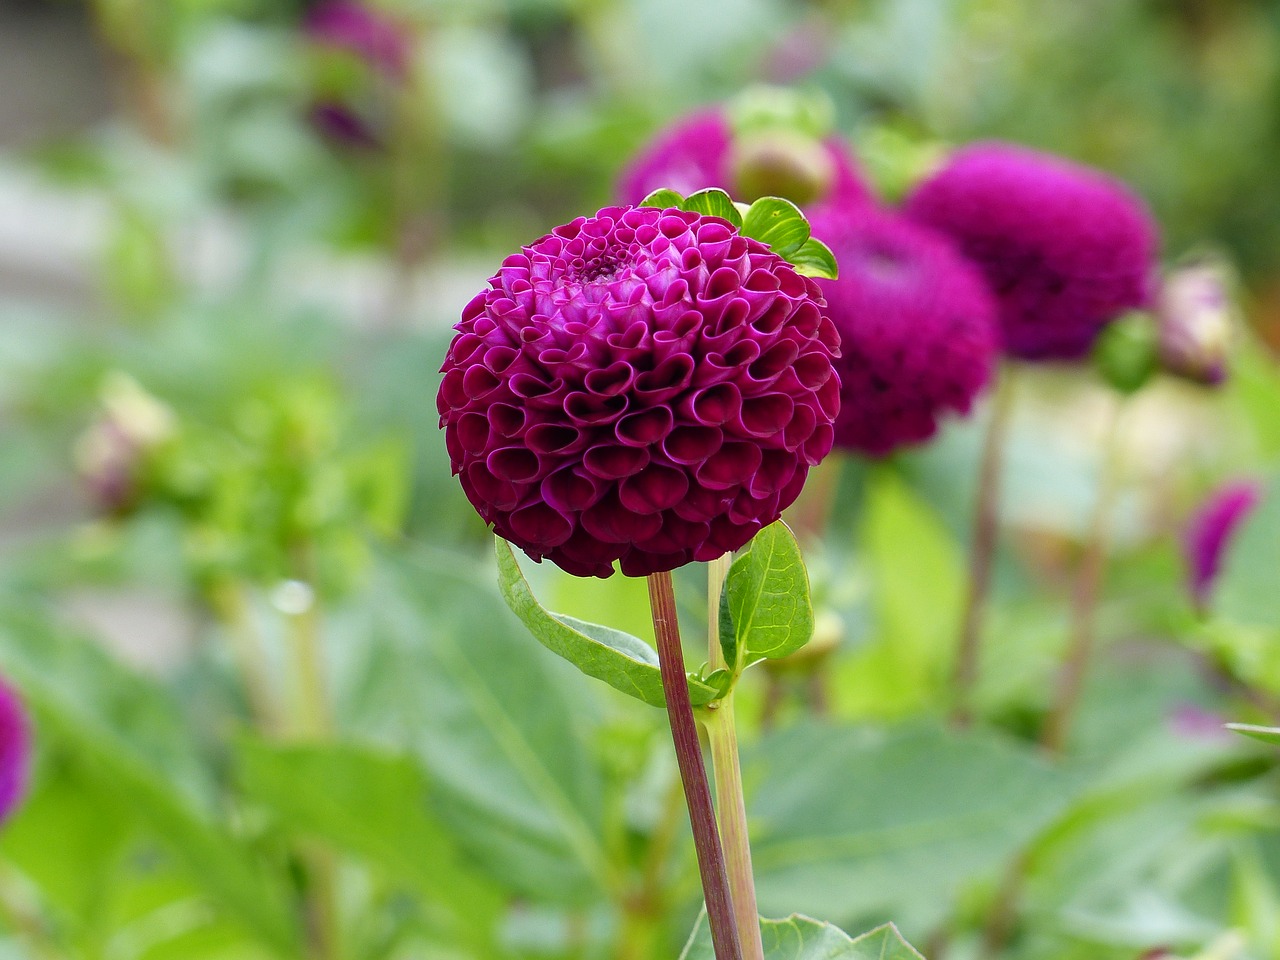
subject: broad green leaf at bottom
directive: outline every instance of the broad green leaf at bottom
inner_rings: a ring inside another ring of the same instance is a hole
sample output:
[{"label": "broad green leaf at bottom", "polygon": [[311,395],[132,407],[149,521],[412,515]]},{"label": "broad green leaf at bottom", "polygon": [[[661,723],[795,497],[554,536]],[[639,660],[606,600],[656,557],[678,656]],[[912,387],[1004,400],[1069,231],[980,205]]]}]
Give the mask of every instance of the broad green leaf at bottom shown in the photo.
[{"label": "broad green leaf at bottom", "polygon": [[[853,939],[832,924],[794,914],[783,920],[761,920],[761,926],[765,960],[922,960],[921,955],[904,939],[893,924],[887,924]],[[714,954],[705,913],[700,918],[679,960],[713,960]]]}]

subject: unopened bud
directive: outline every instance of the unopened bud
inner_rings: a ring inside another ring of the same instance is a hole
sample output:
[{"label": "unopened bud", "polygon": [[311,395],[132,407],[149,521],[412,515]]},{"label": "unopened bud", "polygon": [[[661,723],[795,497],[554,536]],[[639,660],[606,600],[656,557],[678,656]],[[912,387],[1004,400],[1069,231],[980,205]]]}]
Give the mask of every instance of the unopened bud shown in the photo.
[{"label": "unopened bud", "polygon": [[780,129],[740,137],[731,157],[733,181],[740,199],[748,202],[766,196],[783,197],[801,207],[823,198],[829,191],[835,178],[835,165],[829,153],[821,142],[808,135]]},{"label": "unopened bud", "polygon": [[1226,377],[1235,313],[1229,267],[1218,258],[1205,258],[1190,262],[1173,270],[1166,278],[1160,293],[1158,309],[1159,357],[1162,367],[1170,373],[1197,383],[1211,386],[1220,384]]},{"label": "unopened bud", "polygon": [[1132,311],[1112,322],[1099,334],[1093,352],[1095,365],[1107,383],[1122,394],[1134,393],[1147,383],[1158,367],[1157,336],[1154,321],[1150,314],[1140,311]]}]

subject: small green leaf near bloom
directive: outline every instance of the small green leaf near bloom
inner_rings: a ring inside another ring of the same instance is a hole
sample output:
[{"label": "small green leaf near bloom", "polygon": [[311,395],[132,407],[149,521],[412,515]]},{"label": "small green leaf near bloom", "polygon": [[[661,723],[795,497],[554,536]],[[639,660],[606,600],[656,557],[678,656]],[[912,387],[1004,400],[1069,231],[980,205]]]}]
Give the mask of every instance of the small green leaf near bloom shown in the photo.
[{"label": "small green leaf near bloom", "polygon": [[[575,665],[584,673],[650,705],[660,707],[665,705],[658,657],[653,648],[638,638],[612,628],[553,613],[542,607],[532,592],[520,569],[511,546],[500,537],[495,537],[495,548],[498,566],[500,591],[509,608],[544,646]],[[688,681],[691,700],[695,706],[706,704],[722,695],[717,689],[691,676]]]},{"label": "small green leaf near bloom", "polygon": [[798,207],[789,201],[778,197],[763,197],[753,202],[744,217],[740,232],[744,235],[763,242],[776,254],[786,259],[793,253],[800,249],[810,237],[810,225]]},{"label": "small green leaf near bloom", "polygon": [[678,193],[669,189],[662,188],[652,192],[637,205],[643,207],[656,207],[662,209],[673,207],[682,208],[685,199]]},{"label": "small green leaf near bloom", "polygon": [[717,188],[708,188],[689,195],[680,205],[683,210],[691,211],[701,214],[719,217],[728,221],[737,229],[741,229],[743,221],[736,205],[727,193]]},{"label": "small green leaf near bloom", "polygon": [[[893,924],[886,924],[854,939],[832,924],[794,914],[783,920],[760,920],[765,960],[923,960],[922,956],[901,935]],[[705,913],[700,918],[678,960],[711,960],[714,956]]]},{"label": "small green leaf near bloom", "polygon": [[838,268],[836,258],[828,246],[815,238],[810,237],[793,253],[786,258],[795,266],[797,273],[806,276],[834,280],[838,278]]},{"label": "small green leaf near bloom", "polygon": [[808,576],[798,544],[785,522],[777,521],[756,534],[746,549],[730,566],[721,600],[720,640],[726,661],[735,675],[760,659],[785,657],[799,649],[813,636],[814,620]]},{"label": "small green leaf near bloom", "polygon": [[1240,723],[1227,723],[1226,728],[1248,737],[1271,745],[1280,746],[1280,727],[1270,727]]}]

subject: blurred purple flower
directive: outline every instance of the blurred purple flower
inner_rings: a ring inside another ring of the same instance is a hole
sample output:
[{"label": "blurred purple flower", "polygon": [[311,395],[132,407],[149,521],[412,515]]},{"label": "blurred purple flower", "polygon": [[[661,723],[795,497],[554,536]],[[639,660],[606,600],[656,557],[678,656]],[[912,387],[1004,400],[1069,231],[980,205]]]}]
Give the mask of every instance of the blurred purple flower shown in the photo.
[{"label": "blurred purple flower", "polygon": [[1127,310],[1146,306],[1150,300],[1158,231],[1143,203],[1116,179],[1064,159],[1011,144],[992,142],[970,145],[957,151],[945,166],[917,188],[906,204],[908,215],[952,237],[963,253],[981,267],[998,301],[1004,351],[1023,360],[1078,359],[1088,352],[1101,328]]},{"label": "blurred purple flower", "polygon": [[352,147],[376,148],[382,144],[382,139],[368,122],[355,110],[335,101],[321,101],[312,105],[309,114],[309,119],[315,131],[327,139]]},{"label": "blurred purple flower", "polygon": [[1242,480],[1223,485],[1209,495],[1189,521],[1184,540],[1184,554],[1188,572],[1188,587],[1195,606],[1202,612],[1208,607],[1214,585],[1231,542],[1240,526],[1261,501],[1263,488],[1256,481]]},{"label": "blurred purple flower", "polygon": [[411,36],[403,25],[375,6],[355,0],[327,0],[312,8],[305,17],[303,27],[305,35],[317,45],[350,52],[383,74],[398,81],[406,77],[412,53]]},{"label": "blurred purple flower", "polygon": [[1222,715],[1190,703],[1183,703],[1175,707],[1168,718],[1170,727],[1174,734],[1185,739],[1214,740],[1231,740],[1232,736],[1225,726],[1226,720]]},{"label": "blurred purple flower", "polygon": [[835,424],[835,444],[880,457],[900,446],[925,440],[935,433],[939,416],[948,411],[967,413],[974,398],[989,380],[995,359],[997,334],[994,304],[981,276],[940,236],[897,215],[864,204],[852,209],[814,213],[811,219],[813,235],[831,247],[839,265],[839,279],[817,281],[827,299],[829,313],[841,336],[841,356],[835,365],[841,380],[841,413]]},{"label": "blurred purple flower", "polygon": [[507,258],[487,289],[468,303],[447,354],[437,404],[454,471],[479,515],[536,560],[548,558],[573,575],[608,577],[616,560],[628,576],[644,576],[739,548],[796,499],[809,470],[830,451],[840,388],[832,366],[839,342],[818,287],[759,242],[741,236],[725,221],[675,209],[613,207],[572,221]]},{"label": "blurred purple flower", "polygon": [[29,719],[17,691],[6,682],[0,681],[0,822],[7,821],[26,794],[31,764],[31,732]]},{"label": "blurred purple flower", "polygon": [[[734,178],[735,137],[727,116],[722,109],[708,109],[690,115],[661,132],[632,159],[620,178],[617,194],[623,203],[637,204],[656,189],[667,188],[686,195],[707,187],[719,187],[738,199],[752,199],[741,195]],[[849,149],[835,137],[819,143],[830,170],[829,182],[816,204],[846,205],[867,201],[868,193]]]}]

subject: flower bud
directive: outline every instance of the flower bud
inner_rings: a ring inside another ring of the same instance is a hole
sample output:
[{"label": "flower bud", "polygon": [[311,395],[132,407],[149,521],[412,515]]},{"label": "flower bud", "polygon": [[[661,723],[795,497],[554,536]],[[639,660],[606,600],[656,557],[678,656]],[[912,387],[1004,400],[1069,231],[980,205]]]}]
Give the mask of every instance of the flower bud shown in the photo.
[{"label": "flower bud", "polygon": [[1259,484],[1249,479],[1223,485],[1209,495],[1193,515],[1186,529],[1183,548],[1188,577],[1188,589],[1195,607],[1202,613],[1207,609],[1217,579],[1230,546],[1240,527],[1261,502],[1263,491]]},{"label": "flower bud", "polygon": [[1201,258],[1177,267],[1165,279],[1158,300],[1159,359],[1162,366],[1169,373],[1200,384],[1215,386],[1225,379],[1235,314],[1228,266],[1218,258]]},{"label": "flower bud", "polygon": [[1154,321],[1150,315],[1141,311],[1131,311],[1104,328],[1095,341],[1093,357],[1100,374],[1109,385],[1122,394],[1132,394],[1139,390],[1151,379],[1157,368],[1157,335]]},{"label": "flower bud", "polygon": [[0,822],[7,821],[26,794],[31,764],[31,735],[30,722],[25,708],[17,692],[6,682],[0,681]]},{"label": "flower bud", "polygon": [[732,177],[737,189],[737,197],[747,202],[766,196],[784,197],[801,206],[810,204],[828,194],[836,174],[835,165],[828,151],[820,141],[806,135],[784,130],[774,130],[739,137],[731,153]]},{"label": "flower bud", "polygon": [[116,515],[126,513],[135,505],[139,495],[138,482],[144,455],[170,438],[175,430],[174,416],[169,408],[157,400],[128,375],[117,372],[108,376],[101,391],[102,410],[97,419],[77,440],[73,454],[76,467],[94,504],[105,513]]}]

